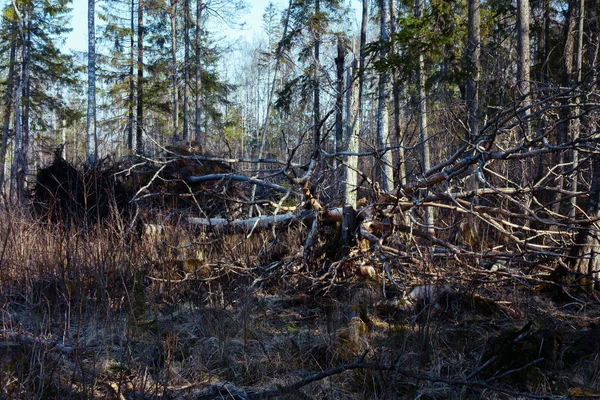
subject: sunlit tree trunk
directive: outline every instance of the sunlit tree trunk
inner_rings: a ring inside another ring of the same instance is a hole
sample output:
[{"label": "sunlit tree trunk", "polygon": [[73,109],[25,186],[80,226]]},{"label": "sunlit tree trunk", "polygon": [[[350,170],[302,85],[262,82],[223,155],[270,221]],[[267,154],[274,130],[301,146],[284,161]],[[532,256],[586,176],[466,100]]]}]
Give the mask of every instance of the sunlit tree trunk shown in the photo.
[{"label": "sunlit tree trunk", "polygon": [[[562,86],[567,87],[572,84],[574,51],[575,44],[576,12],[575,14],[576,0],[569,0],[564,35],[564,43],[562,73]],[[562,104],[559,112],[560,122],[557,127],[557,135],[556,144],[560,146],[564,145],[569,139],[571,135],[571,126],[570,119],[571,111],[569,105],[569,99],[564,98],[559,100]],[[556,166],[556,184],[557,188],[561,189],[565,188],[566,184],[564,175],[565,171],[564,164],[566,160],[566,150],[557,150],[554,156],[554,163]],[[561,194],[557,192],[555,196],[553,210],[556,213],[560,213],[562,204],[563,203]]]},{"label": "sunlit tree trunk", "polygon": [[88,91],[87,95],[88,99],[86,125],[87,151],[87,164],[90,169],[96,163],[97,159],[96,107],[96,62],[95,39],[95,0],[88,0]]},{"label": "sunlit tree trunk", "polygon": [[[575,74],[576,82],[580,83],[582,79],[583,51],[583,43],[584,37],[583,33],[584,27],[585,5],[585,0],[579,0],[578,13],[577,22],[578,20],[578,30],[576,56]],[[578,189],[578,173],[579,155],[576,145],[571,152],[571,170],[572,170],[570,178],[571,182],[571,190],[576,193]],[[578,140],[580,133],[581,126],[580,107],[581,99],[579,96],[575,98],[575,106],[574,113],[577,117],[573,121],[573,126],[571,132],[571,139],[574,143]],[[574,218],[577,210],[577,197],[573,196],[570,199],[569,216]]]},{"label": "sunlit tree trunk", "polygon": [[[349,87],[348,90],[348,114],[347,119],[348,123],[347,132],[347,152],[356,154],[359,150],[359,141],[363,109],[362,102],[364,79],[365,55],[366,36],[368,16],[368,0],[362,0],[362,13],[360,39],[359,48],[359,58],[358,69],[356,59],[352,64],[351,73],[348,78]],[[357,198],[358,172],[358,155],[347,155],[346,161],[347,165],[345,184],[345,205],[356,208]]]},{"label": "sunlit tree trunk", "polygon": [[137,99],[136,126],[136,150],[138,154],[144,154],[143,140],[144,118],[143,79],[144,63],[144,47],[143,43],[144,29],[144,9],[145,5],[142,0],[138,0],[137,27],[138,30],[137,35]]},{"label": "sunlit tree trunk", "polygon": [[200,57],[201,35],[201,23],[202,11],[204,7],[202,0],[197,0],[196,16],[195,39],[195,48],[196,52],[195,57],[195,80],[196,84],[195,99],[195,139],[199,145],[201,142],[201,104],[200,106],[202,84],[201,77],[201,64]]},{"label": "sunlit tree trunk", "polygon": [[[401,82],[399,81],[397,72],[393,72],[392,77],[392,87],[394,114],[394,134],[398,141],[399,146],[398,151],[399,185],[405,185],[407,181],[406,172],[406,164],[402,126],[402,119],[403,111],[401,106],[400,89]],[[395,36],[397,29],[396,19],[397,5],[396,0],[390,0],[390,14],[391,50],[392,54],[397,54],[397,48]]]},{"label": "sunlit tree trunk", "polygon": [[134,23],[135,9],[135,0],[131,0],[130,9],[130,38],[129,71],[129,84],[128,119],[127,142],[127,147],[129,151],[133,151],[133,141],[134,117],[135,84],[134,81],[134,66],[135,62],[134,55],[134,49],[135,27]]},{"label": "sunlit tree trunk", "polygon": [[182,136],[183,140],[188,140],[189,130],[189,116],[188,109],[189,103],[188,94],[189,90],[190,70],[189,64],[190,58],[189,52],[190,48],[190,39],[189,35],[190,25],[190,9],[189,0],[185,0],[184,3],[184,74],[183,97],[183,129]]},{"label": "sunlit tree trunk", "polygon": [[[314,131],[313,135],[314,145],[313,156],[316,160],[320,158],[320,144],[321,136],[320,121],[321,119],[320,112],[320,49],[321,41],[318,29],[315,29],[315,33],[313,55],[314,59],[313,74],[313,117]],[[319,15],[320,11],[320,0],[315,0],[315,15]]]},{"label": "sunlit tree trunk", "polygon": [[[418,86],[419,108],[419,121],[420,139],[422,143],[422,154],[423,172],[427,171],[431,168],[428,128],[427,101],[424,55],[421,51],[418,55]],[[428,229],[432,234],[434,231],[434,210],[430,207],[425,207],[425,223]],[[424,0],[417,0],[417,8],[416,10],[417,18],[421,18],[423,16],[424,8]]]},{"label": "sunlit tree trunk", "polygon": [[173,134],[174,136],[178,134],[179,124],[179,99],[177,75],[177,4],[178,0],[171,0],[170,14],[171,34],[171,52],[172,74],[172,92],[173,114]]},{"label": "sunlit tree trunk", "polygon": [[22,87],[23,93],[23,120],[22,125],[23,135],[22,133],[21,157],[18,168],[17,180],[18,186],[18,196],[21,203],[25,204],[27,200],[27,192],[26,179],[29,162],[30,122],[31,101],[30,94],[31,82],[30,78],[32,65],[31,60],[31,55],[32,43],[31,39],[32,31],[32,22],[33,4],[28,4],[26,13],[27,24],[25,44],[23,48],[23,83]]},{"label": "sunlit tree trunk", "polygon": [[9,67],[7,79],[7,84],[4,101],[4,107],[2,133],[2,138],[0,146],[0,196],[5,195],[5,179],[6,157],[8,143],[8,139],[10,131],[10,121],[14,104],[13,100],[15,75],[15,65],[17,41],[17,26],[15,22],[10,23],[11,29],[10,53],[9,58]]},{"label": "sunlit tree trunk", "polygon": [[[379,75],[378,101],[377,116],[377,132],[378,148],[382,151],[379,163],[379,170],[381,175],[382,189],[386,192],[390,191],[393,187],[393,165],[392,154],[388,149],[390,146],[389,131],[389,119],[387,107],[389,76],[385,69]],[[379,0],[380,14],[380,40],[382,43],[389,42],[388,23],[388,0]],[[387,55],[387,51],[383,45],[380,54],[380,58],[385,59]]]}]

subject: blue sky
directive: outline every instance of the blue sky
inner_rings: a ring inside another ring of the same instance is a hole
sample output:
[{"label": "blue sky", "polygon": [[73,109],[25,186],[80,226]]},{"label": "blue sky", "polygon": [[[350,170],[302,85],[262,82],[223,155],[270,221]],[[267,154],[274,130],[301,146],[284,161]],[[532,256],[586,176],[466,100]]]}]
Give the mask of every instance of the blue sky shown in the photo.
[{"label": "blue sky", "polygon": [[[73,30],[67,39],[65,44],[65,48],[77,51],[87,51],[87,0],[73,0],[73,11],[71,23]],[[250,40],[252,36],[262,31],[262,16],[269,0],[246,0],[251,9],[249,13],[240,19],[246,22],[248,29],[244,31],[244,35]],[[276,6],[281,7],[282,0],[272,0]],[[242,32],[232,32],[232,36],[239,36]]]}]

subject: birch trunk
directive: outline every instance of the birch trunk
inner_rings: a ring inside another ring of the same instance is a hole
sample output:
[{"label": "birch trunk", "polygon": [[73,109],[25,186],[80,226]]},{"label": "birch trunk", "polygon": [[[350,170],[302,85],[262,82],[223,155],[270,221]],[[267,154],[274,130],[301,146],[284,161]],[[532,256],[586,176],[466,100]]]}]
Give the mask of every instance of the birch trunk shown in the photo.
[{"label": "birch trunk", "polygon": [[138,27],[137,38],[137,101],[136,124],[136,151],[139,155],[144,153],[143,140],[144,116],[144,103],[143,98],[144,94],[143,90],[144,52],[143,40],[144,32],[144,8],[145,4],[142,0],[138,0],[137,27]]},{"label": "birch trunk", "polygon": [[[388,72],[384,70],[380,73],[379,78],[377,118],[377,134],[378,146],[381,152],[381,157],[379,161],[379,169],[381,176],[383,190],[388,193],[393,187],[393,166],[392,153],[387,149],[390,147],[389,130],[389,119],[387,107],[388,88],[389,78]],[[389,42],[388,23],[388,7],[387,0],[380,0],[380,42]],[[380,54],[380,58],[385,59],[388,54],[383,45]]]},{"label": "birch trunk", "polygon": [[185,0],[184,3],[184,74],[183,97],[183,129],[182,136],[183,140],[188,140],[189,132],[189,117],[188,108],[189,104],[188,95],[188,91],[190,75],[189,60],[190,57],[189,52],[190,42],[189,33],[190,25],[189,27],[190,13],[189,0]]},{"label": "birch trunk", "polygon": [[134,65],[135,61],[134,56],[134,37],[135,27],[134,23],[135,7],[134,0],[131,0],[130,9],[130,38],[129,83],[129,93],[128,116],[127,145],[128,151],[133,151],[133,140],[134,116],[135,86],[134,81]]},{"label": "birch trunk", "polygon": [[88,99],[86,125],[87,153],[87,164],[89,169],[96,164],[97,160],[96,105],[96,62],[95,39],[95,0],[88,0],[88,91],[87,95]]}]

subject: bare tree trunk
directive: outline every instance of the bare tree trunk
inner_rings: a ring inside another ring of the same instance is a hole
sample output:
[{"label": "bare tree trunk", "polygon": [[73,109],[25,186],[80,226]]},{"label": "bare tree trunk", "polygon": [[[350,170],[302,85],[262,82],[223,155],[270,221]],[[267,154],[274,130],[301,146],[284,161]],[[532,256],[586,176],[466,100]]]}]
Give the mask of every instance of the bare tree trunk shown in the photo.
[{"label": "bare tree trunk", "polygon": [[[345,85],[344,78],[344,73],[346,50],[341,35],[338,35],[337,42],[337,57],[335,58],[336,70],[336,92],[335,115],[335,152],[338,153],[344,151],[344,124],[343,120],[344,106],[344,93]],[[334,166],[335,170],[336,187],[336,195],[338,195],[341,188],[341,183],[343,176],[343,171],[338,162],[336,161]]]},{"label": "bare tree trunk", "polygon": [[21,204],[25,204],[27,200],[27,193],[26,178],[28,169],[29,147],[30,135],[29,128],[29,124],[31,105],[30,93],[31,55],[31,51],[32,43],[31,38],[33,5],[29,4],[27,8],[27,29],[23,58],[24,62],[23,69],[23,117],[22,128],[23,132],[22,139],[21,159],[19,165],[17,178],[18,186],[18,196]]},{"label": "bare tree trunk", "polygon": [[189,130],[189,115],[188,110],[189,102],[188,95],[190,75],[189,61],[190,57],[189,53],[190,43],[189,31],[190,27],[190,9],[189,0],[185,0],[184,3],[184,76],[183,99],[183,129],[182,136],[183,140],[188,140]]},{"label": "bare tree trunk", "polygon": [[17,41],[17,26],[15,22],[11,22],[11,36],[9,62],[9,67],[7,79],[7,86],[5,94],[4,112],[3,116],[2,137],[0,148],[0,197],[3,197],[5,193],[5,178],[6,156],[8,143],[8,139],[10,132],[10,119],[14,104],[13,100],[15,75],[15,65]]},{"label": "bare tree trunk", "polygon": [[[349,69],[347,78],[348,82],[346,110],[347,115],[346,120],[348,121],[346,135],[347,153],[357,153],[359,149],[359,140],[361,120],[360,119],[360,97],[362,81],[359,79],[358,86],[353,78],[362,73],[358,68],[358,64],[356,58]],[[358,165],[358,155],[348,155],[346,158],[346,178],[344,183],[345,199],[345,205],[355,209],[357,201]]]},{"label": "bare tree trunk", "polygon": [[[388,88],[389,76],[385,70],[379,74],[377,121],[377,134],[378,146],[382,153],[379,162],[379,170],[381,175],[383,191],[388,192],[393,188],[393,165],[392,154],[388,149],[390,146],[389,131],[389,119],[387,107]],[[380,42],[389,42],[389,35],[387,27],[388,23],[388,7],[387,0],[379,0],[380,12]],[[388,55],[383,45],[379,55],[382,60]]]},{"label": "bare tree trunk", "polygon": [[[565,40],[563,61],[562,84],[566,87],[572,85],[573,64],[575,41],[575,35],[574,37],[576,19],[575,18],[575,0],[568,1],[568,8],[566,20],[566,28],[564,34]],[[557,127],[557,145],[560,146],[566,143],[571,134],[571,125],[569,119],[571,112],[568,99],[560,99],[561,107],[559,112],[559,116],[561,121]],[[557,167],[557,171],[556,186],[560,189],[565,188],[565,181],[564,176],[565,170],[564,166],[566,155],[566,150],[560,150],[555,153],[554,163]],[[557,191],[554,201],[553,211],[556,213],[561,213],[562,197]]]},{"label": "bare tree trunk", "polygon": [[[518,47],[517,74],[518,86],[519,94],[522,99],[522,105],[526,106],[530,104],[530,38],[529,31],[530,33],[529,21],[530,15],[529,0],[517,0],[518,9],[517,16]],[[529,135],[529,124],[526,122],[522,128],[524,130],[523,135]],[[524,112],[529,114],[529,110]]]},{"label": "bare tree trunk", "polygon": [[479,87],[480,73],[481,69],[480,54],[481,51],[480,46],[481,39],[480,28],[480,0],[469,0],[468,9],[468,42],[466,50],[467,63],[468,67],[468,75],[466,89],[466,101],[468,113],[468,122],[470,138],[466,139],[473,141],[479,133]]},{"label": "bare tree trunk", "polygon": [[[578,84],[582,79],[583,51],[583,43],[584,37],[583,33],[584,27],[585,0],[579,0],[578,15],[578,34],[576,56],[575,76]],[[571,172],[570,176],[571,184],[571,190],[576,193],[578,189],[578,173],[579,155],[576,145],[571,152]],[[573,120],[573,124],[571,132],[571,140],[575,142],[579,137],[581,126],[581,117],[578,117]],[[577,197],[573,196],[570,199],[569,216],[574,218],[577,210]],[[577,117],[580,113],[580,106],[581,100],[579,96],[575,98],[575,108],[574,112]]]},{"label": "bare tree trunk", "polygon": [[129,151],[133,151],[133,140],[134,118],[135,85],[134,82],[134,65],[135,61],[134,56],[134,43],[135,27],[134,23],[135,7],[135,0],[131,0],[130,26],[130,43],[129,88],[128,120],[127,141],[127,147]]},{"label": "bare tree trunk", "polygon": [[[402,125],[402,116],[403,112],[401,107],[400,88],[400,83],[397,72],[393,72],[392,79],[393,104],[394,108],[394,134],[398,141],[399,146],[398,151],[399,185],[405,185],[407,181],[406,172],[406,165]],[[390,0],[390,19],[391,45],[390,47],[393,54],[397,54],[397,47],[395,41],[395,34],[397,30],[396,23],[396,11],[397,9],[396,0]]]},{"label": "bare tree trunk", "polygon": [[336,92],[335,115],[335,134],[336,144],[335,151],[339,152],[343,151],[344,145],[343,141],[344,131],[343,121],[344,97],[344,72],[346,51],[342,37],[338,34],[337,43],[337,57],[335,58],[336,70]]},{"label": "bare tree trunk", "polygon": [[136,152],[139,154],[144,154],[143,139],[144,117],[143,82],[144,60],[143,62],[144,50],[143,40],[144,32],[144,8],[145,4],[142,0],[138,0],[138,12],[137,16],[138,20],[138,28],[137,37],[138,41],[137,46],[137,101],[136,124]]},{"label": "bare tree trunk", "polygon": [[[422,159],[424,172],[429,170],[431,166],[430,155],[428,132],[427,99],[424,56],[421,51],[418,56],[418,72],[419,112],[419,117],[420,139],[422,143]],[[425,223],[429,232],[433,234],[434,232],[434,210],[430,207],[425,207]],[[417,18],[421,18],[423,14],[424,0],[417,0]]]},{"label": "bare tree trunk", "polygon": [[[321,118],[320,113],[320,48],[321,43],[319,31],[315,29],[315,34],[314,51],[313,55],[314,59],[313,74],[313,120],[314,128],[313,139],[314,141],[313,158],[317,160],[320,159],[321,148],[320,144],[321,136],[320,122]],[[320,0],[315,0],[315,15],[320,14]]]},{"label": "bare tree trunk", "polygon": [[[17,178],[19,161],[21,157],[22,143],[22,75],[20,74],[15,77],[16,84],[15,91],[15,108],[14,125],[13,148],[13,157],[11,166],[10,189],[10,198],[12,203],[16,203],[18,199],[17,197],[18,189]],[[22,55],[25,49],[21,49],[21,57]]]},{"label": "bare tree trunk", "polygon": [[171,0],[170,16],[171,30],[171,52],[172,74],[172,86],[173,94],[172,92],[173,112],[173,136],[178,135],[179,123],[179,99],[177,75],[177,4],[178,0]]},{"label": "bare tree trunk", "polygon": [[202,11],[204,7],[202,0],[197,0],[196,16],[195,39],[195,47],[196,51],[195,58],[195,80],[196,84],[195,101],[195,140],[199,145],[201,142],[201,109],[200,104],[202,84],[201,77],[201,63],[200,59],[201,33],[201,23]]},{"label": "bare tree trunk", "polygon": [[95,39],[95,0],[88,0],[88,91],[87,95],[88,99],[86,126],[87,150],[87,163],[89,169],[97,162],[97,144],[96,121],[96,62]]},{"label": "bare tree trunk", "polygon": [[[347,150],[350,153],[357,153],[359,149],[359,139],[361,127],[361,122],[363,110],[362,102],[364,79],[365,55],[366,36],[368,16],[368,0],[362,0],[362,11],[361,28],[359,50],[359,61],[358,70],[356,60],[353,60],[351,72],[348,78],[349,89],[348,90],[348,119],[347,141],[348,145]],[[346,161],[347,165],[345,185],[345,204],[356,209],[358,182],[358,155],[348,155]],[[358,88],[355,84],[354,77],[358,77]]]}]

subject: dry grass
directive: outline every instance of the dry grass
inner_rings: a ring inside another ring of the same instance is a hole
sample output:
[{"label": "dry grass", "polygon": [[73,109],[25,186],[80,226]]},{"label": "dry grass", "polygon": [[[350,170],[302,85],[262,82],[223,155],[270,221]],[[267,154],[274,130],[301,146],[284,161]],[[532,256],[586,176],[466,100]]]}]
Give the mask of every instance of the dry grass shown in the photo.
[{"label": "dry grass", "polygon": [[[493,363],[471,380],[491,379],[489,385],[529,393],[564,395],[573,387],[599,387],[600,355],[573,353],[580,342],[595,340],[588,323],[598,322],[598,304],[592,293],[575,292],[573,301],[554,301],[531,282],[495,275],[477,267],[468,268],[446,261],[426,260],[420,265],[405,265],[389,259],[398,288],[383,278],[381,262],[366,252],[337,265],[321,261],[303,269],[299,252],[306,234],[297,228],[279,234],[276,241],[270,232],[219,237],[170,225],[162,234],[142,237],[115,228],[116,222],[87,230],[45,225],[19,210],[0,216],[0,314],[2,334],[0,341],[0,398],[79,399],[173,399],[206,398],[228,398],[224,391],[282,387],[314,373],[352,362],[369,349],[364,361],[377,366],[396,366],[390,370],[359,368],[328,376],[295,392],[298,398],[357,399],[442,398],[513,398],[494,390],[459,383],[485,361],[481,358],[490,349],[489,340],[511,327],[520,327],[533,320],[531,343],[536,344],[536,332],[555,330],[563,342],[556,350],[557,359],[542,362],[496,380],[492,377],[520,365]],[[407,294],[414,286],[423,286],[422,293],[438,289],[435,295],[411,298]],[[373,266],[376,276],[361,276],[359,266]],[[445,379],[416,379],[402,371]],[[567,362],[563,355],[576,355]]]}]

